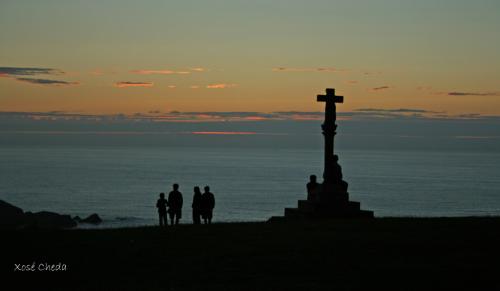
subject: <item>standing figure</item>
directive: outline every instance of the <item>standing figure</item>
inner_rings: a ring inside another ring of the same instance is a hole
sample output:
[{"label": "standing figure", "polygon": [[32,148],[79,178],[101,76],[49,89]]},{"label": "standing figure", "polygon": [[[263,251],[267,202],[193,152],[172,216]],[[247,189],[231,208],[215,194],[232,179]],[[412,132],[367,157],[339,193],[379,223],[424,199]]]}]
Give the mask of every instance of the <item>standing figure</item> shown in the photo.
[{"label": "standing figure", "polygon": [[212,219],[213,215],[213,210],[215,206],[215,201],[214,194],[210,192],[210,190],[209,186],[205,186],[204,189],[205,192],[202,195],[202,202],[203,214],[202,214],[204,221],[205,224],[211,224]]},{"label": "standing figure", "polygon": [[194,188],[194,193],[192,205],[192,210],[193,224],[201,224],[202,206],[202,194],[199,187],[197,186],[195,187]]},{"label": "standing figure", "polygon": [[172,226],[174,223],[174,217],[176,226],[179,222],[179,221],[182,216],[182,212],[183,200],[182,193],[178,191],[179,187],[179,185],[177,184],[173,184],[173,189],[174,190],[169,193],[168,202],[169,210],[168,210]]},{"label": "standing figure", "polygon": [[159,218],[159,225],[162,226],[166,226],[168,225],[167,216],[167,208],[168,202],[165,198],[165,194],[164,193],[160,193],[160,197],[157,201],[156,206],[158,210]]}]

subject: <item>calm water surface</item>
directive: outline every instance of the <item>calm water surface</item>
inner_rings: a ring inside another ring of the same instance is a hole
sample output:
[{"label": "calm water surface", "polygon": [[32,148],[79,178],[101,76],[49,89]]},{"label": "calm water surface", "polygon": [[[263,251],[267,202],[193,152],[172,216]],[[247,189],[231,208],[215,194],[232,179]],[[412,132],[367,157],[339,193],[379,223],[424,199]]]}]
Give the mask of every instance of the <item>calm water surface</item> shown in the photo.
[{"label": "calm water surface", "polygon": [[[8,147],[0,147],[0,198],[29,211],[49,210],[67,214],[85,216],[95,212],[105,219],[104,227],[156,224],[155,203],[159,192],[169,192],[172,183],[179,183],[184,196],[183,223],[191,223],[192,187],[210,185],[216,197],[215,221],[262,221],[274,215],[282,215],[284,207],[293,207],[297,200],[305,197],[305,184],[310,174],[322,175],[322,152],[318,150],[211,148],[162,148],[140,147],[127,148],[97,147],[88,148],[76,147]],[[352,200],[362,201],[362,208],[375,211],[376,216],[455,216],[500,215],[500,154],[491,153],[402,151],[398,152],[370,151],[345,151],[340,152],[340,160]]]}]

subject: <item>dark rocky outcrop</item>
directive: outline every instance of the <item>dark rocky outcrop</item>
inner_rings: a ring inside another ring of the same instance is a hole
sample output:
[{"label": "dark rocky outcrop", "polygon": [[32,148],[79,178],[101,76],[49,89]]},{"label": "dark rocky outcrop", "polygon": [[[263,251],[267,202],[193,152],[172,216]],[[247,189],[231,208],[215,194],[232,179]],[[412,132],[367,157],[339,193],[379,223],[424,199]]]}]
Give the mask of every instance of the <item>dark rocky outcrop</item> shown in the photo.
[{"label": "dark rocky outcrop", "polygon": [[98,214],[95,213],[93,214],[92,214],[86,218],[79,221],[81,223],[95,224],[99,224],[103,221],[102,220],[98,215]]},{"label": "dark rocky outcrop", "polygon": [[22,209],[6,202],[0,199],[0,228],[16,228],[25,224],[25,220],[24,213]]},{"label": "dark rocky outcrop", "polygon": [[76,221],[72,219],[69,215],[64,215],[52,212],[44,211],[34,213],[30,212],[24,212],[22,209],[4,201],[0,200],[0,229],[54,229],[71,228],[77,225]]}]

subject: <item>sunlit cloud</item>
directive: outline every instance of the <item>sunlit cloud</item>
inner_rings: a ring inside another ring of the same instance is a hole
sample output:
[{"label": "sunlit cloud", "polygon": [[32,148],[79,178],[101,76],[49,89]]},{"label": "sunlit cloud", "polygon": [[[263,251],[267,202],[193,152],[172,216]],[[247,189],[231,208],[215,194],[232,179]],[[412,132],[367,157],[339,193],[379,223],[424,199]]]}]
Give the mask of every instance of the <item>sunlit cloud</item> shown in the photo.
[{"label": "sunlit cloud", "polygon": [[198,89],[201,87],[197,85],[193,85],[189,87],[191,88],[189,89]]},{"label": "sunlit cloud", "polygon": [[354,80],[348,80],[344,82],[347,84],[352,85],[358,84],[358,81]]},{"label": "sunlit cloud", "polygon": [[169,85],[168,88],[173,89],[177,87],[176,85]]},{"label": "sunlit cloud", "polygon": [[321,68],[316,68],[316,71],[321,72],[334,72],[336,73],[341,72],[345,72],[349,71],[345,69],[329,68],[327,67],[325,68],[319,67]]},{"label": "sunlit cloud", "polygon": [[71,82],[59,80],[42,79],[34,78],[16,78],[17,81],[24,82],[32,84],[43,85],[62,86],[71,86],[78,85],[81,83],[77,82]]},{"label": "sunlit cloud", "polygon": [[170,113],[171,116],[183,116],[189,119],[193,118],[201,120],[207,120],[230,121],[247,121],[266,120],[270,120],[278,117],[274,113],[251,112],[179,112],[175,111]]},{"label": "sunlit cloud", "polygon": [[186,75],[190,74],[193,72],[199,72],[197,73],[209,71],[208,70],[208,69],[201,67],[195,67],[191,68],[187,68],[182,70],[162,69],[152,69],[154,70],[148,69],[135,70],[129,71],[134,74],[147,75],[174,75],[172,74]]},{"label": "sunlit cloud", "polygon": [[274,112],[275,115],[280,119],[284,120],[305,121],[310,121],[323,120],[324,118],[324,113],[322,112],[310,112],[290,111],[286,111],[284,112]]},{"label": "sunlit cloud", "polygon": [[242,118],[245,120],[252,121],[262,121],[269,120],[269,118],[260,116],[250,116]]},{"label": "sunlit cloud", "polygon": [[195,68],[191,68],[187,70],[178,70],[180,71],[168,69],[154,70],[146,70],[148,69],[140,70],[135,70],[129,71],[134,74],[147,75],[175,75],[173,74],[186,75],[190,74],[193,72],[204,72],[207,70],[204,68],[199,67]]},{"label": "sunlit cloud", "polygon": [[155,74],[166,75],[175,74],[176,72],[172,70],[134,70],[130,73],[145,75],[150,75]]},{"label": "sunlit cloud", "polygon": [[221,89],[232,88],[237,86],[237,84],[229,84],[222,83],[218,84],[211,84],[206,86],[206,88],[211,89]]},{"label": "sunlit cloud", "polygon": [[116,82],[114,85],[114,86],[119,88],[134,87],[153,87],[154,83],[150,82],[136,82],[127,81],[123,82]]}]

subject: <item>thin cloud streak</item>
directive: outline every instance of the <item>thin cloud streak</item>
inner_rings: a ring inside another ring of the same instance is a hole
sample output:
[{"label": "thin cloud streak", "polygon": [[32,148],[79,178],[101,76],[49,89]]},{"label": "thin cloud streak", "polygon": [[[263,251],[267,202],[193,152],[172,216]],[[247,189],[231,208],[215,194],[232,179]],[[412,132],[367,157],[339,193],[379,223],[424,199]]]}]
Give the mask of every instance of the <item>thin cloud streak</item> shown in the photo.
[{"label": "thin cloud streak", "polygon": [[126,81],[122,82],[117,82],[113,85],[116,87],[120,88],[135,87],[153,87],[154,83],[150,82],[137,82]]},{"label": "thin cloud streak", "polygon": [[393,112],[402,113],[442,113],[444,112],[439,112],[426,110],[422,109],[410,109],[406,108],[392,109],[387,109],[369,108],[363,108],[359,109],[355,109],[354,111],[359,112],[390,112],[395,113]]},{"label": "thin cloud streak", "polygon": [[56,80],[41,78],[32,78],[33,76],[42,75],[62,75],[66,73],[58,69],[48,68],[24,67],[0,67],[0,77],[4,78],[8,78],[14,80],[25,83],[41,85],[62,86],[71,86],[78,85],[81,83],[73,81]]},{"label": "thin cloud streak", "polygon": [[377,87],[370,89],[373,91],[377,91],[386,90],[392,88],[389,86],[379,86],[381,87]]},{"label": "thin cloud streak", "polygon": [[192,73],[193,72],[198,72],[198,73],[207,71],[207,69],[200,67],[196,67],[194,68],[190,68],[185,70],[181,70],[177,71],[177,70],[166,69],[152,70],[148,69],[134,70],[130,71],[130,73],[144,75],[173,75],[177,74],[182,75],[187,75]]},{"label": "thin cloud streak", "polygon": [[450,96],[500,96],[500,92],[448,92],[447,95]]},{"label": "thin cloud streak", "polygon": [[237,86],[237,84],[229,84],[222,83],[218,84],[211,84],[206,86],[206,88],[211,89],[221,89],[232,88]]},{"label": "thin cloud streak", "polygon": [[59,80],[42,79],[34,78],[15,78],[15,80],[32,84],[43,85],[63,86],[73,86],[81,84],[78,82],[71,82]]},{"label": "thin cloud streak", "polygon": [[[73,121],[87,121],[116,123],[127,122],[154,122],[195,123],[230,122],[241,122],[298,121],[303,122],[310,121],[321,122],[324,118],[324,112],[308,112],[292,111],[272,112],[268,113],[262,112],[180,112],[176,111],[166,112],[162,112],[158,110],[153,110],[146,113],[103,115],[83,114],[60,111],[44,112],[0,112],[0,121],[7,122],[17,120],[26,120],[41,121],[46,120],[55,121],[59,120],[68,122]],[[496,120],[500,121],[500,116],[485,116],[476,114],[449,115],[444,112],[439,112],[421,109],[404,108],[392,109],[362,108],[354,111],[344,112],[338,112],[338,120],[407,120],[411,119],[416,120]]]},{"label": "thin cloud streak", "polygon": [[60,70],[51,68],[45,68],[23,67],[0,67],[0,75],[15,76],[25,76],[46,75],[60,75],[64,74],[64,72]]},{"label": "thin cloud streak", "polygon": [[196,132],[191,132],[191,134],[200,135],[255,135],[258,133],[256,132],[242,132],[224,131],[194,131]]},{"label": "thin cloud streak", "polygon": [[333,73],[337,73],[348,72],[348,70],[346,69],[339,69],[332,67],[328,67],[308,68],[298,68],[282,67],[272,68],[273,73],[274,72],[318,72]]},{"label": "thin cloud streak", "polygon": [[178,72],[171,70],[134,70],[129,72],[142,75],[151,75],[155,74],[166,75],[177,74]]}]

